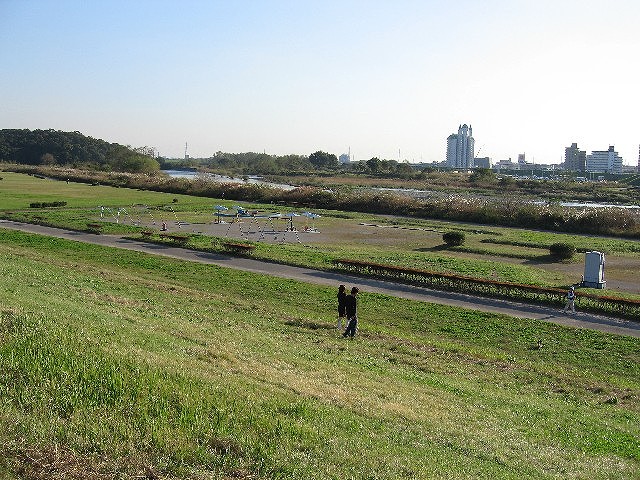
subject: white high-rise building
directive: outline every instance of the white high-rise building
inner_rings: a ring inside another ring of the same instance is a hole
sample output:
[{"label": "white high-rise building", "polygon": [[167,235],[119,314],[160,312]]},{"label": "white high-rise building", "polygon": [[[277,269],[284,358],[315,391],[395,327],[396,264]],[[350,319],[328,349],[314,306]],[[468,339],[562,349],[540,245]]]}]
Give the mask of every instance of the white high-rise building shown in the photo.
[{"label": "white high-rise building", "polygon": [[465,124],[459,126],[458,133],[450,135],[447,139],[447,150],[446,163],[449,168],[462,168],[466,169],[474,167],[474,139],[472,135],[472,127]]},{"label": "white high-rise building", "polygon": [[622,173],[623,160],[614,149],[614,146],[609,146],[608,151],[593,151],[591,155],[587,155],[586,160],[586,171],[600,173]]}]

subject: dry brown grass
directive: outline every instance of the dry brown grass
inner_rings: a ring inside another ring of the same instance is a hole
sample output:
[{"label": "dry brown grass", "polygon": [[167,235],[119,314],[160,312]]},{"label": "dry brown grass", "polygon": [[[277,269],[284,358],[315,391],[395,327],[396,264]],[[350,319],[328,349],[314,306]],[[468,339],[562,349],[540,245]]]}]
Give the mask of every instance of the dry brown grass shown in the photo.
[{"label": "dry brown grass", "polygon": [[155,480],[173,478],[168,476],[164,476],[154,467],[138,457],[128,457],[115,460],[105,456],[93,455],[81,455],[67,448],[58,445],[28,446],[24,444],[5,444],[0,447],[0,454],[6,467],[20,478],[26,480],[98,480],[123,478]]},{"label": "dry brown grass", "polygon": [[[201,480],[219,478],[226,480],[250,480],[258,478],[256,474],[245,468],[236,468],[224,473],[219,473],[201,470],[195,471],[188,477],[177,477],[163,472],[149,461],[139,456],[128,456],[116,459],[98,455],[83,455],[56,444],[36,447],[13,443],[0,445],[0,477],[3,467],[22,480],[110,480],[114,479],[149,480],[173,480],[179,478],[190,480]],[[215,439],[210,442],[210,448],[220,454],[229,454],[238,455],[242,453],[239,445],[231,439]]]}]

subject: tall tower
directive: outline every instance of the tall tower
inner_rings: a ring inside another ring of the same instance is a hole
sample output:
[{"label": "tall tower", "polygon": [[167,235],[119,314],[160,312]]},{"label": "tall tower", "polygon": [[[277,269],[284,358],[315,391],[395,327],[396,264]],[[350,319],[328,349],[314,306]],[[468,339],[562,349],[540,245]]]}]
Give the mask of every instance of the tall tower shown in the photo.
[{"label": "tall tower", "polygon": [[187,152],[188,144],[189,143],[185,142],[185,152],[184,159],[187,160],[189,159],[189,156]]},{"label": "tall tower", "polygon": [[465,124],[459,126],[458,133],[450,135],[447,139],[447,152],[446,163],[449,168],[462,168],[464,169],[473,168],[474,164],[474,139],[472,135],[472,127]]},{"label": "tall tower", "polygon": [[639,146],[639,152],[638,159],[638,163],[637,170],[639,174],[640,172],[640,144]]}]

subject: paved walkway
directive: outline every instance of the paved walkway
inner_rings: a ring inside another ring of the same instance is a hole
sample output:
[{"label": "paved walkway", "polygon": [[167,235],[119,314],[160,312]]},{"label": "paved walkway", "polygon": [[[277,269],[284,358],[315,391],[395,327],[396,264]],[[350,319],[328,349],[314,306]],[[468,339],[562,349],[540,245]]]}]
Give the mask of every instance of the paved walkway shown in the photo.
[{"label": "paved walkway", "polygon": [[640,323],[626,320],[580,312],[574,315],[565,315],[558,309],[547,307],[441,291],[386,281],[365,278],[338,273],[322,271],[271,263],[249,258],[197,251],[127,239],[117,236],[92,234],[4,220],[0,220],[0,227],[105,246],[132,250],[189,261],[215,265],[310,283],[335,286],[339,284],[358,285],[363,291],[380,293],[398,297],[427,302],[461,307],[481,311],[506,314],[515,317],[546,321],[567,326],[592,329],[610,333],[640,338]]}]

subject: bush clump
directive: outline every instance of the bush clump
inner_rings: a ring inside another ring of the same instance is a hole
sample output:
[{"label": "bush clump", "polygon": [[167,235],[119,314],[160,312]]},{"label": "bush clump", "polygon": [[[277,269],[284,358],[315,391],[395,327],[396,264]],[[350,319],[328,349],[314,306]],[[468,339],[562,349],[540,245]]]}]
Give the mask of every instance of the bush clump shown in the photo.
[{"label": "bush clump", "polygon": [[42,208],[55,207],[59,207],[66,206],[68,202],[62,201],[56,201],[52,202],[34,202],[30,203],[30,208]]},{"label": "bush clump", "polygon": [[443,241],[449,246],[458,246],[463,245],[465,239],[465,235],[463,232],[455,231],[451,231],[443,234]]},{"label": "bush clump", "polygon": [[562,242],[558,242],[553,244],[549,246],[550,255],[560,260],[564,260],[572,258],[576,252],[576,248],[571,244]]}]

